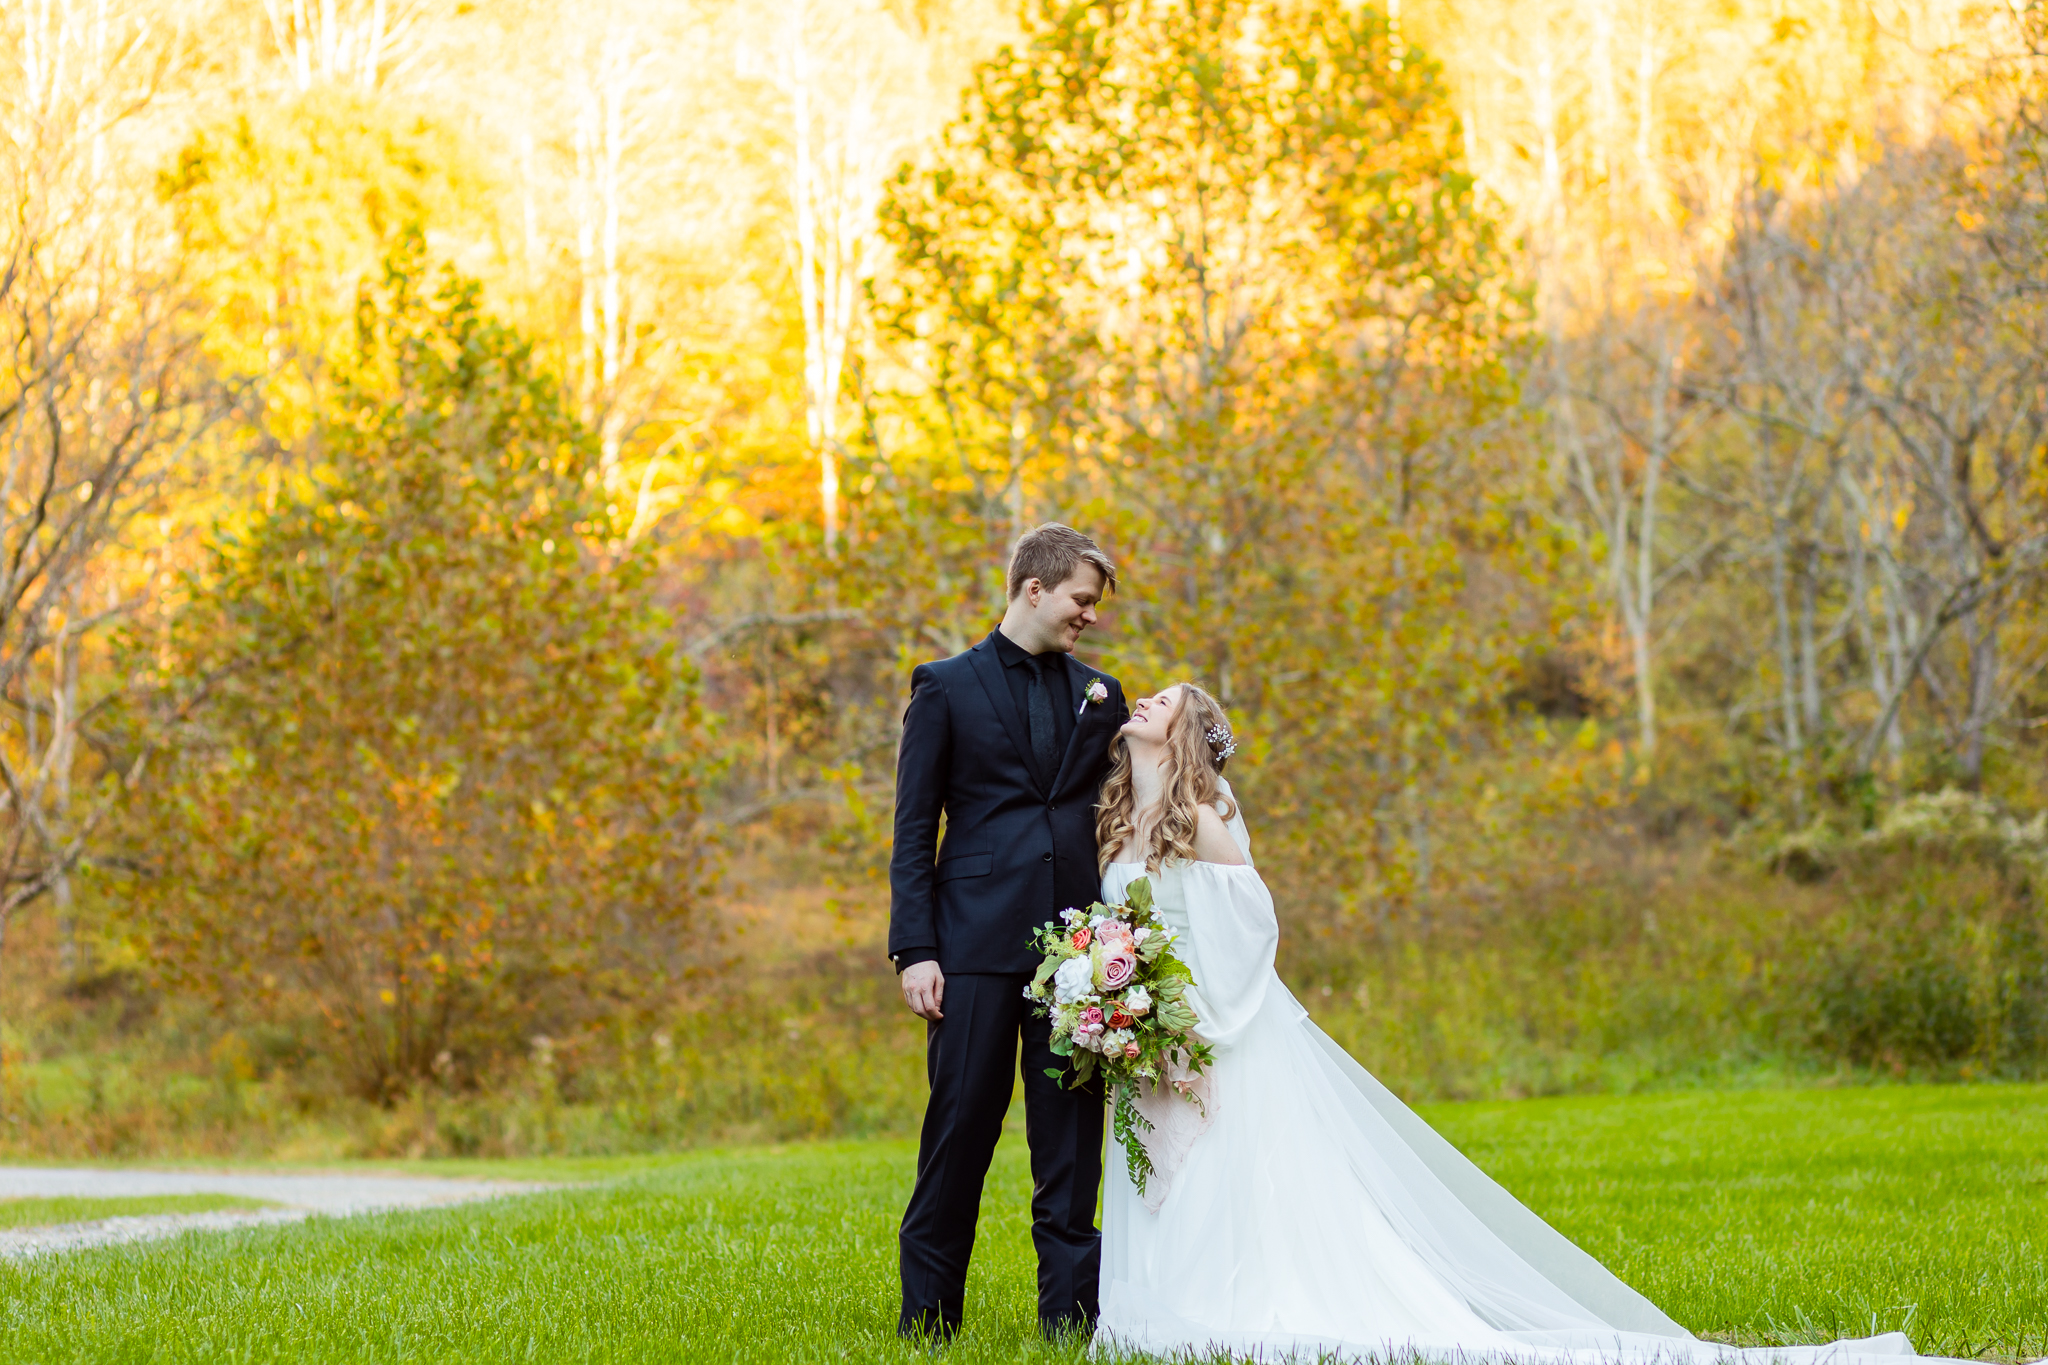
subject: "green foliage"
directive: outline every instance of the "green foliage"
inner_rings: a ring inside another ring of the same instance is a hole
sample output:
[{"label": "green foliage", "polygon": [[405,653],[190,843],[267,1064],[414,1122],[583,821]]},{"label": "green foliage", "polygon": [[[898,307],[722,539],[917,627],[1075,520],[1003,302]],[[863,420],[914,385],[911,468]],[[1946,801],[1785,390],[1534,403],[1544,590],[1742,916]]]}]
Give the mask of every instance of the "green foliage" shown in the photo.
[{"label": "green foliage", "polygon": [[2037,1078],[2048,1071],[2048,947],[2037,881],[1999,847],[1895,845],[1882,833],[1834,845],[1824,873],[1767,874],[1740,843],[1664,851],[1586,835],[1578,854],[1557,867],[1531,862],[1489,912],[1343,943],[1284,941],[1284,967],[1322,1023],[1370,1068],[1417,1093],[1477,1097],[1784,1079],[1831,1072],[1956,1079]]},{"label": "green foliage", "polygon": [[[0,1333],[19,1357],[41,1361],[537,1359],[916,1362],[931,1354],[897,1339],[896,1229],[915,1169],[914,1145],[894,1142],[701,1153],[613,1182],[446,1210],[370,1216],[0,1264]],[[1893,1088],[1853,1091],[1670,1096],[1431,1108],[1426,1116],[1516,1194],[1695,1331],[1745,1344],[1791,1344],[1903,1327],[1925,1352],[2028,1360],[2047,1349],[2040,1154],[2048,1135],[2041,1087]],[[1029,1219],[1030,1173],[1020,1132],[1003,1141],[991,1172],[968,1288],[965,1331],[944,1358],[960,1363],[1088,1360],[1086,1342],[1038,1342]],[[546,1166],[518,1173],[568,1180],[609,1171]]]},{"label": "green foliage", "polygon": [[923,626],[905,652],[965,644],[991,601],[990,571],[1017,530],[1056,515],[1102,537],[1128,574],[1106,625],[1106,662],[1141,691],[1194,675],[1225,698],[1248,737],[1241,770],[1260,795],[1261,835],[1296,895],[1334,916],[1371,897],[1407,901],[1432,878],[1431,819],[1465,800],[1448,782],[1453,752],[1496,742],[1500,701],[1532,633],[1548,624],[1539,602],[1563,546],[1501,442],[1519,420],[1510,362],[1524,342],[1525,309],[1468,172],[1446,88],[1423,54],[1399,55],[1380,11],[1333,0],[1071,5],[1048,0],[1027,19],[1025,40],[988,63],[928,164],[899,176],[883,213],[899,267],[877,299],[884,332],[920,382],[879,392],[870,424],[879,482],[856,506],[844,593]]},{"label": "green foliage", "polygon": [[1816,1001],[1815,1036],[1827,1050],[1857,1064],[1911,1068],[1940,1067],[1976,1061],[1982,1070],[1997,1072],[2003,1063],[2033,1061],[2043,1053],[2043,1013],[2048,1001],[2047,957],[2038,927],[1984,915],[1986,904],[1933,903],[1921,894],[1902,907],[1886,907],[1858,923],[1833,946],[1822,961]]},{"label": "green foliage", "polygon": [[[1039,1],[881,213],[893,249],[848,333],[847,535],[825,555],[796,397],[804,337],[754,156],[720,162],[720,225],[675,256],[668,195],[544,140],[501,165],[442,100],[330,81],[180,113],[157,189],[221,371],[252,381],[137,555],[64,603],[48,705],[16,697],[26,734],[83,716],[84,754],[132,757],[96,700],[139,678],[159,688],[170,767],[65,906],[67,951],[13,977],[1,1091],[18,1151],[603,1151],[724,1138],[905,1130],[921,1106],[919,1039],[881,973],[872,919],[840,918],[835,949],[714,986],[689,976],[714,953],[697,808],[775,852],[767,897],[829,881],[854,914],[887,866],[888,763],[909,663],[962,648],[992,624],[1009,539],[1050,516],[1097,533],[1127,573],[1087,651],[1141,690],[1193,675],[1226,697],[1244,740],[1232,770],[1282,907],[1284,971],[1334,1033],[1409,1094],[1512,1095],[1820,1074],[2039,1075],[2045,1057],[2038,826],[1905,831],[1898,790],[1961,780],[2037,807],[2040,601],[2013,576],[1995,630],[1955,621],[1900,710],[1902,748],[1869,770],[1881,679],[1906,677],[1918,625],[1946,617],[1941,555],[2037,562],[2039,306],[2006,288],[2038,254],[2039,111],[2023,93],[2014,126],[1889,152],[1824,190],[1745,202],[1717,274],[1610,224],[1618,325],[1580,358],[1532,349],[1525,270],[1572,291],[1569,241],[1531,257],[1497,230],[1439,69],[1373,6],[1338,0]],[[1576,389],[1615,426],[1614,493],[1622,552],[1637,521],[1659,596],[1641,666],[1665,718],[1654,764],[1610,713],[1632,665],[1594,630],[1542,430],[1518,390],[1532,375]],[[407,226],[421,222],[576,379],[577,413],[614,439],[600,460],[528,354],[460,289],[430,297]],[[152,581],[121,677],[61,633]],[[1704,857],[1700,844],[1760,815],[1789,822],[1774,874]],[[682,605],[723,765],[652,597]],[[142,987],[98,922],[134,922],[167,994]],[[1872,455],[1917,432],[1926,478]],[[1774,344],[1726,350],[1753,301]],[[1998,468],[1946,459],[1937,416]],[[1480,156],[1514,124],[1481,92]],[[221,522],[192,575],[179,531]],[[1648,450],[1671,444],[1662,494],[1645,495]]]},{"label": "green foliage", "polygon": [[[1397,1092],[1412,1098],[1483,1098],[1923,1079],[2041,1078],[2048,1070],[2040,1029],[2044,991],[2033,911],[2012,873],[1987,860],[1891,849],[1807,883],[1771,873],[1739,845],[1643,845],[1592,829],[1574,834],[1554,855],[1524,857],[1496,902],[1415,924],[1322,939],[1299,932],[1282,884],[1282,974],[1319,1023]],[[5,1151],[47,1159],[165,1154],[330,1159],[348,1155],[618,1153],[725,1142],[914,1132],[925,1101],[922,1024],[909,1016],[857,918],[840,929],[764,927],[738,940],[758,953],[717,978],[688,981],[680,998],[592,1031],[554,1031],[545,1050],[516,1039],[493,1068],[426,1084],[388,1109],[332,1093],[322,1028],[283,1012],[238,1020],[231,1034],[189,997],[157,991],[135,973],[108,972],[64,993],[19,993],[0,1085]],[[52,925],[38,918],[18,941],[25,962],[50,961]]]},{"label": "green foliage", "polygon": [[706,854],[695,822],[706,753],[692,670],[652,598],[647,557],[618,544],[601,502],[594,447],[517,335],[481,314],[475,287],[451,275],[430,295],[420,237],[404,237],[380,285],[362,290],[355,353],[323,405],[315,436],[276,503],[222,526],[159,637],[134,637],[135,664],[155,671],[174,759],[160,786],[133,812],[144,871],[133,883],[149,952],[164,970],[246,1017],[319,1018],[333,1067],[357,1093],[386,1098],[431,1075],[473,1076],[535,1032],[570,1031],[631,1004],[706,958]]},{"label": "green foliage", "polygon": [[906,1019],[892,979],[877,976],[869,952],[849,950],[689,983],[683,1004],[596,1030],[550,1035],[479,1075],[440,1076],[382,1104],[337,1092],[332,1072],[318,1054],[324,1030],[296,1017],[261,1019],[227,1031],[191,998],[136,979],[98,1003],[118,1018],[64,1018],[87,1001],[35,1002],[36,1031],[8,1030],[6,1071],[0,1074],[0,1155],[45,1160],[162,1158],[308,1160],[409,1156],[517,1157],[655,1152],[720,1143],[899,1134],[914,1130],[926,1098],[921,1029]]},{"label": "green foliage", "polygon": [[1152,1130],[1153,1126],[1137,1108],[1135,1088],[1127,1085],[1115,1086],[1112,1107],[1112,1138],[1125,1149],[1127,1176],[1142,1196],[1147,1180],[1156,1173],[1148,1151],[1143,1144],[1141,1133]]},{"label": "green foliage", "polygon": [[1819,1047],[1856,1064],[1890,1069],[1959,1068],[1966,1074],[1993,1074],[2038,1066],[2048,1055],[2048,813],[2023,822],[1982,794],[1947,789],[1908,796],[1871,815],[1868,828],[1857,830],[1820,822],[1764,842],[1766,865],[1789,879],[1806,884],[1835,883],[1851,901],[1832,916],[1817,956],[1812,1027]]}]

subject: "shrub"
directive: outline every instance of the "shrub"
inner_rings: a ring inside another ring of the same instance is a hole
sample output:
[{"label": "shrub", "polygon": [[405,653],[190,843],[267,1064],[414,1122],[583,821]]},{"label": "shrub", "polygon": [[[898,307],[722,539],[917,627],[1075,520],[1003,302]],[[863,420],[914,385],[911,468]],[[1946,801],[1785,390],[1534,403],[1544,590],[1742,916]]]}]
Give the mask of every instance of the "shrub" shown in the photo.
[{"label": "shrub", "polygon": [[428,1075],[477,1074],[539,1032],[563,1032],[639,999],[699,959],[708,865],[695,825],[707,751],[690,668],[650,595],[644,557],[611,541],[594,448],[517,335],[480,314],[475,287],[450,276],[430,297],[416,232],[360,300],[357,353],[324,406],[311,451],[273,508],[221,528],[160,636],[133,639],[132,654],[157,675],[161,731],[175,758],[135,813],[142,933],[155,964],[238,1016],[318,1018],[335,1050],[328,1060],[357,1094],[387,1100]]},{"label": "shrub", "polygon": [[1974,1075],[2027,1071],[2048,1059],[2048,943],[2034,882],[2013,863],[1983,848],[1948,865],[1921,852],[1876,852],[1865,847],[1845,862],[1844,873],[1855,884],[1852,904],[1832,918],[1815,966],[1813,1036],[1822,1049],[1852,1063],[1901,1073],[1930,1069]]}]

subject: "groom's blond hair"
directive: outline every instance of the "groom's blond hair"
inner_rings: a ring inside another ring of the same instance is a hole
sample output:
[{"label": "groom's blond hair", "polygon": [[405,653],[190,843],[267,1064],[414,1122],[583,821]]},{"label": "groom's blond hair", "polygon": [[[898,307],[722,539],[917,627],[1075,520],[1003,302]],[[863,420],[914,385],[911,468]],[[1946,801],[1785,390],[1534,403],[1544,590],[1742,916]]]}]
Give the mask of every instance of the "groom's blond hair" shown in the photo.
[{"label": "groom's blond hair", "polygon": [[1008,598],[1014,600],[1029,580],[1036,578],[1048,588],[1055,588],[1067,581],[1083,563],[1091,564],[1103,575],[1105,592],[1113,591],[1117,584],[1117,571],[1114,564],[1092,539],[1064,524],[1046,523],[1020,537],[1013,551],[1007,578]]}]

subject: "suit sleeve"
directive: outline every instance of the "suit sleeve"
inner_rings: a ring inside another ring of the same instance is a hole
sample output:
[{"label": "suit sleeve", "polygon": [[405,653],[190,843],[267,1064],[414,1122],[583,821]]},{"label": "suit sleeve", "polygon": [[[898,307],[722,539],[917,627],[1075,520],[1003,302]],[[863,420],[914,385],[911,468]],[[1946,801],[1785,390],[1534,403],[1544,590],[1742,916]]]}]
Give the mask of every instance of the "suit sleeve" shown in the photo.
[{"label": "suit sleeve", "polygon": [[939,957],[934,898],[934,871],[940,818],[946,803],[951,736],[949,707],[945,691],[927,665],[920,665],[912,674],[912,696],[905,713],[898,756],[890,878],[892,894],[888,951],[898,970]]}]

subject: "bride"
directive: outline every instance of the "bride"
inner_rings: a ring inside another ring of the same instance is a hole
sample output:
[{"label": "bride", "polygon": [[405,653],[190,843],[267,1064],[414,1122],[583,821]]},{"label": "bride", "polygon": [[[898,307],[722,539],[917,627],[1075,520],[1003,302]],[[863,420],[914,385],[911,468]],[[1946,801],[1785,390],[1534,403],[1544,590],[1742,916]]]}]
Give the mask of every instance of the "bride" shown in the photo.
[{"label": "bride", "polygon": [[1221,771],[1234,746],[1223,708],[1201,688],[1183,682],[1138,703],[1116,742],[1098,813],[1104,901],[1118,902],[1134,878],[1151,876],[1156,901],[1197,981],[1199,1032],[1215,1046],[1201,1108],[1157,1091],[1139,1100],[1154,1128],[1145,1141],[1156,1172],[1141,1197],[1118,1159],[1107,1161],[1097,1348],[1190,1357],[1224,1350],[1259,1360],[1415,1356],[1501,1361],[1710,1361],[1733,1358],[1836,1363],[1914,1355],[1904,1333],[1812,1346],[1744,1351],[1697,1339],[1484,1175],[1319,1030],[1273,971],[1278,932],[1272,899],[1251,861],[1249,834]]}]

